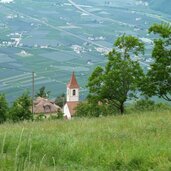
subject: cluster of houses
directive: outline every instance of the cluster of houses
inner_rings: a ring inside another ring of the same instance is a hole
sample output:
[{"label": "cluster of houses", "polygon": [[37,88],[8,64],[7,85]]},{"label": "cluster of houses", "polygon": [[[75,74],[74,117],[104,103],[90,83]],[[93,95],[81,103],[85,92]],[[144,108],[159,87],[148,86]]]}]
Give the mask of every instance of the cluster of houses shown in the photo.
[{"label": "cluster of houses", "polygon": [[63,112],[66,119],[70,119],[74,116],[75,112],[75,109],[79,103],[79,94],[80,88],[76,79],[74,72],[73,72],[71,76],[70,80],[67,85],[66,88],[66,102],[62,109],[61,107],[60,107],[56,105],[54,101],[40,97],[39,97],[34,101],[33,110],[34,114],[44,114],[48,117],[59,112]]}]

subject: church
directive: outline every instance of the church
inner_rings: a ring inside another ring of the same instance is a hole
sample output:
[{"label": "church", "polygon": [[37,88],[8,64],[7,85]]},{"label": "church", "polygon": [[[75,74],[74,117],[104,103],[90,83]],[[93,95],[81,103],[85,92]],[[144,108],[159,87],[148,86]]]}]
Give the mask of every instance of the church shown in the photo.
[{"label": "church", "polygon": [[75,113],[75,109],[79,103],[79,94],[80,88],[77,82],[74,72],[73,72],[70,79],[69,84],[68,82],[66,89],[67,87],[66,96],[66,104],[65,104],[63,109],[64,115],[65,118],[70,120],[74,115]]}]

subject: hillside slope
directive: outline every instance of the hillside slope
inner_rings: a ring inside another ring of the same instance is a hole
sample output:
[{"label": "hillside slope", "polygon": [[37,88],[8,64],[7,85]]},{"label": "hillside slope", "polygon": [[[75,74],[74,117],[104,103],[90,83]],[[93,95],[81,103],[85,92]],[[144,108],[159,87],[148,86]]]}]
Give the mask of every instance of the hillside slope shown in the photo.
[{"label": "hillside slope", "polygon": [[[0,74],[1,78],[0,83],[0,92],[5,93],[7,98],[11,103],[27,89],[31,92],[32,86],[32,71],[35,71],[35,93],[44,85],[47,90],[51,91],[50,98],[54,99],[66,91],[66,84],[73,70],[75,71],[81,88],[80,95],[83,100],[86,96],[88,91],[86,86],[88,78],[96,66],[101,65],[103,66],[106,62],[105,54],[109,52],[113,46],[113,42],[117,39],[118,36],[124,33],[139,37],[146,44],[146,52],[143,58],[139,58],[144,70],[147,70],[150,62],[152,46],[151,44],[152,38],[148,33],[148,28],[154,23],[160,23],[163,21],[170,21],[171,16],[169,16],[164,13],[161,14],[157,11],[152,10],[140,3],[134,3],[141,0],[112,0],[110,4],[106,1],[92,0],[42,0],[28,0],[24,1],[18,0],[14,0],[13,2],[0,0]],[[151,7],[158,8],[161,6],[160,0],[151,1]],[[170,6],[170,0],[166,4],[162,1],[168,10]],[[162,9],[166,8],[162,4]]]},{"label": "hillside slope", "polygon": [[76,119],[72,121],[48,121],[32,123],[8,124],[0,125],[0,170],[6,171],[21,170],[69,170],[101,170],[105,171],[114,170],[167,170],[171,169],[171,150],[170,146],[171,142],[171,111],[162,112],[158,111],[157,113],[151,113],[100,118],[94,119]]},{"label": "hillside slope", "polygon": [[152,0],[150,3],[150,7],[151,5],[152,9],[166,13],[171,14],[171,1],[169,0]]}]

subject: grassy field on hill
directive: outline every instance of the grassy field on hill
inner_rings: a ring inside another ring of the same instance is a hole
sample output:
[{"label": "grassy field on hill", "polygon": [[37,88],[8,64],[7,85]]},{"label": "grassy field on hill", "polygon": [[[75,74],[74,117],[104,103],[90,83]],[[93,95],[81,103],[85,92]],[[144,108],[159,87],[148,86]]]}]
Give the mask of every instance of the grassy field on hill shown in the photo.
[{"label": "grassy field on hill", "polygon": [[69,170],[90,170],[88,171],[100,170],[105,171],[126,170],[130,171],[135,170],[146,171],[144,170],[167,171],[171,170],[171,111],[159,112],[151,112],[119,116],[115,116],[103,118],[85,119],[75,119],[71,121],[56,120],[50,121],[36,122],[13,124],[7,124],[0,125],[0,170],[7,171],[16,171],[53,170],[61,171]]}]

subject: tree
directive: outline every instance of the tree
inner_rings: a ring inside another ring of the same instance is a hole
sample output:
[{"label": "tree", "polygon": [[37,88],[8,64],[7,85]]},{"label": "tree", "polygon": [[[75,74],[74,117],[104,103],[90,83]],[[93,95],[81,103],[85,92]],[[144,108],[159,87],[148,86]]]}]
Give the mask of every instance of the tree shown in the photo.
[{"label": "tree", "polygon": [[8,106],[8,103],[7,102],[4,94],[0,94],[0,123],[4,123],[2,122],[6,121],[8,113],[8,108],[9,110]]},{"label": "tree", "polygon": [[101,102],[107,104],[111,104],[115,107],[123,114],[124,112],[124,104],[128,98],[132,98],[135,97],[135,93],[138,88],[140,83],[144,76],[143,70],[140,66],[138,61],[131,59],[135,56],[138,56],[141,52],[143,55],[144,49],[144,44],[137,39],[137,38],[132,36],[128,36],[124,34],[115,41],[113,50],[107,55],[108,61],[105,67],[105,68],[98,66],[94,71],[90,77],[88,83],[89,93],[88,97],[89,101],[95,102],[97,103]]},{"label": "tree", "polygon": [[36,95],[36,97],[48,98],[50,94],[50,91],[46,91],[46,87],[44,86],[42,86],[39,90],[39,91]]},{"label": "tree", "polygon": [[103,106],[92,103],[87,102],[83,102],[79,104],[76,108],[76,113],[75,115],[79,117],[98,117],[107,113],[105,112]]},{"label": "tree", "polygon": [[154,24],[154,25],[150,27],[149,32],[152,33],[157,34],[160,36],[159,38],[154,40],[154,46],[152,54],[152,58],[154,59],[154,63],[151,64],[150,69],[147,73],[142,89],[144,93],[145,94],[151,97],[155,95],[168,101],[171,101],[171,25],[169,24]]},{"label": "tree", "polygon": [[64,93],[62,95],[58,96],[57,97],[55,100],[55,104],[61,107],[62,108],[66,102],[66,97]]},{"label": "tree", "polygon": [[75,116],[80,117],[97,117],[111,115],[118,114],[118,112],[115,107],[114,109],[113,106],[109,104],[96,103],[88,102],[90,101],[85,101],[80,103],[79,104],[76,108],[76,111]]},{"label": "tree", "polygon": [[32,113],[30,109],[32,104],[32,100],[31,97],[30,97],[28,92],[25,92],[17,99],[16,100],[13,104],[10,110],[10,114],[11,118],[14,122],[26,120],[29,120],[33,118],[33,117]]}]

